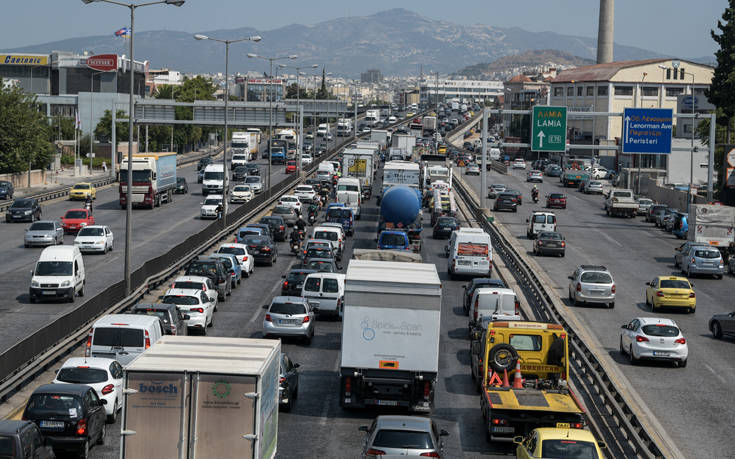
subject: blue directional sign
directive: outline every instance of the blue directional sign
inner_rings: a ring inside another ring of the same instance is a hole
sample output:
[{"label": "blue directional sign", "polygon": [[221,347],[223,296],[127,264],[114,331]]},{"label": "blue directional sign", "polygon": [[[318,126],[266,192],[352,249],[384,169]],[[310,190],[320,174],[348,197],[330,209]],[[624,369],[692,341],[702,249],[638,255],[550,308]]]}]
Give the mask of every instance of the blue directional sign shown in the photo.
[{"label": "blue directional sign", "polygon": [[622,130],[622,153],[627,154],[670,154],[672,141],[672,120],[673,116],[672,109],[638,108],[625,108],[623,117]]}]

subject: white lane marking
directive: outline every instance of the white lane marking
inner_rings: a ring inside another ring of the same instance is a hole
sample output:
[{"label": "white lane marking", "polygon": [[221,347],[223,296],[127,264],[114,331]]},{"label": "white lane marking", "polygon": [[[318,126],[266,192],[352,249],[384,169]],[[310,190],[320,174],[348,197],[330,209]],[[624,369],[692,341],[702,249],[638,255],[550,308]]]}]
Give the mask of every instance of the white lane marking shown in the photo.
[{"label": "white lane marking", "polygon": [[703,364],[719,381],[725,385],[727,385],[728,381],[723,377],[719,374],[711,367],[706,363],[703,362]]},{"label": "white lane marking", "polygon": [[613,238],[605,233],[604,231],[598,231],[598,234],[602,235],[604,238],[613,243],[621,247],[623,247],[623,245]]},{"label": "white lane marking", "polygon": [[[255,312],[248,322],[249,325],[253,323],[259,316],[262,310],[264,310],[260,307],[255,308]],[[281,281],[277,282],[276,282],[272,289],[270,291],[267,297],[273,297],[277,289],[280,289],[281,285]]]}]

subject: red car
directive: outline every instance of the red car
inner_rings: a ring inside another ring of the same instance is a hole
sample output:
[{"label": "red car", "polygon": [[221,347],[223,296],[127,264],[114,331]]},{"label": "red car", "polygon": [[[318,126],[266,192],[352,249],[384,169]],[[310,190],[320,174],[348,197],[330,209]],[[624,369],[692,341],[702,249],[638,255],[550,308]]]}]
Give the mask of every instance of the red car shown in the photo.
[{"label": "red car", "polygon": [[549,208],[558,207],[556,208],[566,209],[567,200],[565,195],[561,193],[552,193],[548,195],[547,200],[546,207]]},{"label": "red car", "polygon": [[76,233],[83,227],[95,224],[95,220],[93,215],[85,209],[69,209],[61,219],[61,225],[65,233]]},{"label": "red car", "polygon": [[297,165],[296,161],[292,160],[286,162],[286,166],[285,171],[287,173],[295,173],[297,170]]}]

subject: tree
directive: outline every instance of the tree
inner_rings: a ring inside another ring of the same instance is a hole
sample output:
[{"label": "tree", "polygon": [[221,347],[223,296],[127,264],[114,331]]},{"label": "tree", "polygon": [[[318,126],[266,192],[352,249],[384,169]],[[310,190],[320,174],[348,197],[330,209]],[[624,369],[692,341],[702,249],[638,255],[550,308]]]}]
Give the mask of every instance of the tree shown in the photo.
[{"label": "tree", "polygon": [[[95,129],[94,134],[97,139],[104,142],[111,142],[112,132],[112,115],[111,110],[105,110],[105,113],[98,123]],[[128,141],[128,121],[120,121],[120,119],[127,120],[127,113],[122,110],[117,110],[116,117],[116,142],[124,142]],[[136,133],[134,129],[134,138]]]},{"label": "tree", "polygon": [[311,93],[305,89],[300,87],[295,83],[293,83],[286,88],[286,99],[297,99],[297,94],[302,99],[312,98],[314,93]]},{"label": "tree", "polygon": [[321,86],[318,91],[317,94],[317,99],[328,99],[328,94],[326,86],[326,75],[325,68],[323,68]]},{"label": "tree", "polygon": [[717,121],[719,125],[726,127],[726,142],[730,144],[730,123],[735,113],[735,55],[733,51],[735,47],[735,0],[729,0],[728,5],[717,25],[720,33],[711,30],[712,39],[719,45],[719,49],[715,52],[717,63],[710,88],[705,93],[711,103],[717,107],[723,116],[718,116]]},{"label": "tree", "polygon": [[45,168],[50,162],[53,146],[49,140],[51,135],[49,125],[45,115],[40,111],[34,95],[23,93],[22,89],[16,86],[4,87],[0,77],[0,173],[14,173],[28,170],[29,162],[33,168]]}]

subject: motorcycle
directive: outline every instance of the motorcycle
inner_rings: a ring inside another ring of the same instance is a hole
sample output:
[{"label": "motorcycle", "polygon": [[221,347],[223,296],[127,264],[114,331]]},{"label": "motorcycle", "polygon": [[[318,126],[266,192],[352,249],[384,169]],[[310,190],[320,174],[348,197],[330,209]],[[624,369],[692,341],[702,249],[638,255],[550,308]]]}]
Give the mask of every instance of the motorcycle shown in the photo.
[{"label": "motorcycle", "polygon": [[532,194],[532,198],[534,203],[538,203],[539,199],[539,196],[537,192]]},{"label": "motorcycle", "polygon": [[308,217],[308,224],[313,226],[316,221],[316,213],[310,213]]},{"label": "motorcycle", "polygon": [[294,241],[293,240],[290,244],[291,252],[293,255],[298,257],[299,256],[301,252],[300,247],[300,243],[298,243]]}]

